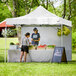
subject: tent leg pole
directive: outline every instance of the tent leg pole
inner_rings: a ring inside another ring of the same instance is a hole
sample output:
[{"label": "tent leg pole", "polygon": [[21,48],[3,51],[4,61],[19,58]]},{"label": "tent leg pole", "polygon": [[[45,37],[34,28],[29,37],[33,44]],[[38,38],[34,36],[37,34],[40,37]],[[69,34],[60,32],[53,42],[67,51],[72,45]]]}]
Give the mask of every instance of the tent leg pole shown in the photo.
[{"label": "tent leg pole", "polygon": [[6,64],[6,36],[7,28],[5,28],[5,56],[4,61]]},{"label": "tent leg pole", "polygon": [[61,23],[61,47],[63,47],[63,34],[62,36],[63,32],[63,25]]}]

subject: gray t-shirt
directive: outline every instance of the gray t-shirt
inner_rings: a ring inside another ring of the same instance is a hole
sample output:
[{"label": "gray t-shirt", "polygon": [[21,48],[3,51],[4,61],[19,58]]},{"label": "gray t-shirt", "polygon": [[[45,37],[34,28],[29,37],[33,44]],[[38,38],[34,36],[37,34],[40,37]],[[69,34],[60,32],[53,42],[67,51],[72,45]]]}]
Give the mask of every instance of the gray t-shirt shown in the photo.
[{"label": "gray t-shirt", "polygon": [[29,38],[25,37],[22,39],[22,41],[21,45],[24,45],[29,46]]}]

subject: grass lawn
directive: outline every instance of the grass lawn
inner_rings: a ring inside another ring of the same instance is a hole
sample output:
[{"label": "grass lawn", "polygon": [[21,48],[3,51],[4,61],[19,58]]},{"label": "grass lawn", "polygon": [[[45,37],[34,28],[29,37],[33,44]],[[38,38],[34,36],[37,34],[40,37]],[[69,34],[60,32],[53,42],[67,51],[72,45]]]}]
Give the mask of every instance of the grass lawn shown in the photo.
[{"label": "grass lawn", "polygon": [[[76,76],[76,53],[75,49],[72,53],[72,62],[68,62],[67,64],[63,63],[60,64],[56,63],[37,63],[33,62],[29,63],[6,63],[0,62],[0,76]],[[0,38],[0,61],[3,61],[4,59],[4,53],[5,43],[5,39],[4,38]],[[14,43],[18,42],[18,39],[17,38],[7,38],[7,50],[8,50],[10,42],[16,42]]]}]

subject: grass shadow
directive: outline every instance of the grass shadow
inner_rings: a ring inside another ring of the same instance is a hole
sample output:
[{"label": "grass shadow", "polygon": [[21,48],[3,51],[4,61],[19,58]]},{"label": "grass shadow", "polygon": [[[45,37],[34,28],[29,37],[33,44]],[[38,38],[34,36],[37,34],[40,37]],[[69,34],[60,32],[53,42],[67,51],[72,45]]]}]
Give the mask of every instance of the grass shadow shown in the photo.
[{"label": "grass shadow", "polygon": [[67,62],[70,64],[76,64],[76,60],[72,60],[72,61]]},{"label": "grass shadow", "polygon": [[0,62],[4,62],[4,57],[2,56],[0,56]]},{"label": "grass shadow", "polygon": [[[0,55],[0,63],[3,62],[1,63],[5,62],[5,58],[4,55]],[[6,63],[7,61],[7,56],[6,58]]]}]

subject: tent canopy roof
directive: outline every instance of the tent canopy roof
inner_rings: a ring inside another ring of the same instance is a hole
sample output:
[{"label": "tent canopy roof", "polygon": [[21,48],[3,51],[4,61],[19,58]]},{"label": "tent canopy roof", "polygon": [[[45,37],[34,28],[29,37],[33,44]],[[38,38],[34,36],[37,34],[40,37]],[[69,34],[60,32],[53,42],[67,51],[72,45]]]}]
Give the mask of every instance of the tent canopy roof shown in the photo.
[{"label": "tent canopy roof", "polygon": [[6,25],[6,20],[5,20],[0,23],[0,27],[15,27],[12,25]]},{"label": "tent canopy roof", "polygon": [[28,14],[24,16],[13,18],[9,18],[5,21],[7,21],[7,24],[12,24],[10,25],[14,24],[12,25],[16,24],[19,25],[17,24],[26,25],[34,25],[32,24],[37,25],[60,25],[61,24],[66,25],[71,27],[71,21],[69,21],[60,17],[59,17],[54,14],[53,14],[41,6],[40,6],[35,9],[35,10]]}]

